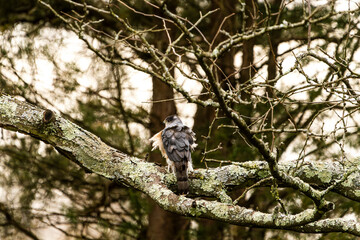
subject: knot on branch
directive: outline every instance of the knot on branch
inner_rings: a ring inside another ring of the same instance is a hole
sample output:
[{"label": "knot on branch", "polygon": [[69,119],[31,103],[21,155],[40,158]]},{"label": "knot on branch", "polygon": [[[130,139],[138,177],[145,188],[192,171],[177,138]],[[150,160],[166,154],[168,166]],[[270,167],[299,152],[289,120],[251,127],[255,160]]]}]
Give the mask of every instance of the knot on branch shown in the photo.
[{"label": "knot on branch", "polygon": [[328,202],[326,201],[325,203],[320,206],[320,210],[324,212],[327,212],[335,209],[335,204],[332,202]]},{"label": "knot on branch", "polygon": [[44,123],[48,123],[52,122],[55,118],[55,116],[54,112],[48,109],[46,109],[43,114],[43,121]]}]

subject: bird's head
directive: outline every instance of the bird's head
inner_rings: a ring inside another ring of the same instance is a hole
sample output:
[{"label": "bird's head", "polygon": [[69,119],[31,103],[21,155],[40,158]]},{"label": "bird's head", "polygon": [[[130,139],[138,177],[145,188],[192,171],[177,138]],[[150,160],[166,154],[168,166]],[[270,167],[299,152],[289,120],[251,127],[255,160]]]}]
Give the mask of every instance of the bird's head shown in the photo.
[{"label": "bird's head", "polygon": [[164,121],[163,122],[165,123],[165,127],[167,127],[171,125],[180,124],[178,123],[182,124],[182,122],[178,116],[176,115],[171,115],[167,117],[166,117]]}]

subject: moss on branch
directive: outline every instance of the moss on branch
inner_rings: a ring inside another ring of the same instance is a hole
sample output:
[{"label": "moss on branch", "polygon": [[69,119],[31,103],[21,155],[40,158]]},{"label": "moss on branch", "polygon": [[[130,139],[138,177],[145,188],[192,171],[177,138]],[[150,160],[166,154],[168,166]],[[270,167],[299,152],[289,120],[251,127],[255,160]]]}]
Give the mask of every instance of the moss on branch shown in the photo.
[{"label": "moss on branch", "polygon": [[[40,108],[6,95],[0,95],[0,127],[32,136],[54,146],[59,152],[90,171],[109,179],[114,180],[145,193],[154,200],[163,208],[169,211],[186,216],[208,218],[239,225],[268,228],[289,229],[302,232],[324,231],[341,231],[360,236],[360,226],[357,222],[342,220],[335,220],[342,225],[328,224],[324,220],[308,223],[317,213],[317,209],[307,209],[297,214],[265,213],[232,204],[231,199],[227,194],[227,188],[234,186],[249,186],[271,175],[266,162],[248,162],[237,165],[232,165],[211,169],[197,169],[190,177],[191,192],[192,196],[207,196],[216,197],[219,201],[212,201],[192,198],[175,194],[171,189],[175,182],[175,178],[164,169],[152,163],[124,154],[102,142],[101,139],[57,114],[52,121],[44,121],[43,117],[46,110]],[[346,172],[358,167],[355,163],[351,166],[344,166],[334,163],[322,163],[316,162],[311,164],[307,164],[297,170],[294,177],[300,177],[305,181],[326,187],[343,176]],[[360,186],[357,180],[359,173],[355,171],[344,181],[335,186],[332,190],[350,198],[359,201]],[[293,163],[279,164],[279,171],[286,171],[295,167]]]}]

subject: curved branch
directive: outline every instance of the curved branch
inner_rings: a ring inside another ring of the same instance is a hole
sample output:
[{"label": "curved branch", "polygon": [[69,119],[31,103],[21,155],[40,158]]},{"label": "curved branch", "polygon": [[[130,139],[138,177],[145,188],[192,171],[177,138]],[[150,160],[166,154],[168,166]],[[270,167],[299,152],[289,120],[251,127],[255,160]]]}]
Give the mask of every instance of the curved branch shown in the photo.
[{"label": "curved branch", "polygon": [[[266,163],[256,162],[255,165],[229,166],[208,171],[204,169],[195,171],[191,184],[193,192],[210,192],[217,188],[218,196],[223,202],[193,199],[181,195],[179,196],[170,190],[172,184],[176,183],[173,174],[167,174],[164,169],[152,163],[124,154],[102,142],[101,139],[49,110],[44,110],[6,95],[0,95],[0,127],[26,134],[52,145],[61,153],[84,168],[94,173],[129,186],[145,193],[166,210],[186,216],[208,218],[244,226],[289,229],[304,226],[300,231],[306,231],[305,225],[317,214],[317,210],[309,209],[293,215],[287,215],[276,213],[264,213],[232,204],[222,185],[226,180],[229,184],[236,183],[241,177],[237,171],[244,169],[251,169],[251,166],[262,165],[264,171],[268,172]],[[360,236],[360,223],[355,223],[355,228],[348,232]],[[350,224],[354,223],[343,220],[344,228]],[[255,167],[256,171],[260,168]],[[337,231],[338,227],[333,230]]]}]

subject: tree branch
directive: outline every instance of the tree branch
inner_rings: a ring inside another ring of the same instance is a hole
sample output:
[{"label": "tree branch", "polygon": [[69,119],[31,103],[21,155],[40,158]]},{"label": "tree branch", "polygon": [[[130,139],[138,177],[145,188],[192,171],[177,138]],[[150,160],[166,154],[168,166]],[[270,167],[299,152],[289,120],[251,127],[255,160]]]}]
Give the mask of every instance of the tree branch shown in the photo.
[{"label": "tree branch", "polygon": [[34,240],[39,240],[39,239],[31,230],[24,227],[22,223],[16,220],[12,214],[11,215],[11,211],[5,204],[1,203],[0,204],[0,212],[5,215],[5,216],[7,223],[11,225],[30,238]]},{"label": "tree branch", "polygon": [[[54,116],[50,117],[52,111],[39,108],[6,95],[0,95],[0,127],[32,136],[54,146],[59,152],[89,171],[141,191],[145,193],[166,210],[186,216],[207,218],[244,226],[283,229],[290,229],[295,231],[308,232],[314,232],[311,226],[316,225],[320,233],[323,225],[324,232],[329,231],[329,226],[320,221],[308,223],[317,213],[317,209],[307,209],[298,214],[288,215],[276,213],[264,213],[232,204],[232,200],[227,194],[225,188],[234,185],[248,184],[253,181],[271,176],[266,162],[248,162],[237,166],[233,165],[208,170],[202,169],[197,169],[191,177],[191,194],[203,194],[209,196],[216,196],[221,202],[198,199],[194,199],[181,195],[176,195],[171,189],[175,182],[174,174],[168,174],[164,169],[152,163],[124,154],[102,142],[99,138],[53,112]],[[334,169],[328,168],[329,165],[314,164],[313,166],[304,166],[296,172],[298,175],[313,181],[319,181],[325,187],[332,184],[336,180],[343,177],[349,170],[357,166],[346,167],[333,164]],[[354,172],[349,178],[335,186],[333,190],[353,199],[359,199],[359,184],[355,181],[358,177],[358,173]],[[342,228],[335,226],[334,231],[348,232],[360,236],[360,223],[341,219]],[[279,166],[283,171],[294,166],[284,164]]]}]

